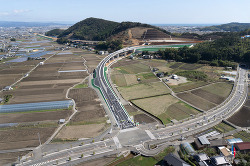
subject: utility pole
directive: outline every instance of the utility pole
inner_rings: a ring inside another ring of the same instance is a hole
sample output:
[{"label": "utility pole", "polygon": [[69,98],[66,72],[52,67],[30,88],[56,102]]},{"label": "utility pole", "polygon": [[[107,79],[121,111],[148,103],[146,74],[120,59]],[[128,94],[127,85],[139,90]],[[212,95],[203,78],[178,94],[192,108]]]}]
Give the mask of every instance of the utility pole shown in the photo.
[{"label": "utility pole", "polygon": [[40,135],[38,131],[37,135],[38,133],[39,142],[41,146],[41,144]]}]

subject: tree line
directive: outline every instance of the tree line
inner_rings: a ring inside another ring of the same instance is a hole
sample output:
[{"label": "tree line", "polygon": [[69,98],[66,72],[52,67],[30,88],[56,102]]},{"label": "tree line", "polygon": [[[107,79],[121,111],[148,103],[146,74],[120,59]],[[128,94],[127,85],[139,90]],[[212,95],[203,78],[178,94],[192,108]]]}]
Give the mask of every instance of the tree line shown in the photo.
[{"label": "tree line", "polygon": [[170,60],[192,63],[204,63],[209,64],[215,66],[230,66],[235,67],[235,62],[250,62],[250,38],[241,39],[239,35],[240,34],[233,33],[229,33],[229,34],[219,39],[209,42],[209,41],[197,44],[190,48],[186,46],[182,48],[176,49],[172,48],[168,48],[164,50],[159,50],[156,54],[160,55],[163,59]]}]

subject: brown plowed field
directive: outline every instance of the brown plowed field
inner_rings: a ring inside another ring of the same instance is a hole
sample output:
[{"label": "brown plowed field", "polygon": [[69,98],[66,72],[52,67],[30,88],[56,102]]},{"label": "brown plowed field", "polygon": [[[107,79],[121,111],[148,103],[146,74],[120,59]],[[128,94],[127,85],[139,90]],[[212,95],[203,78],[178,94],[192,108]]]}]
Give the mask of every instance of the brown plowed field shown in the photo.
[{"label": "brown plowed field", "polygon": [[1,114],[0,118],[0,122],[3,123],[13,123],[13,122],[17,123],[28,122],[45,121],[49,121],[53,120],[57,121],[60,119],[66,119],[71,115],[72,111],[68,110],[59,110],[61,111],[56,111],[38,112],[24,113],[6,114]]},{"label": "brown plowed field", "polygon": [[39,95],[35,95],[15,96],[10,100],[9,104],[13,104],[28,103],[38,102],[55,101],[66,100],[65,95],[66,94],[61,93],[59,94],[53,94]]},{"label": "brown plowed field", "polygon": [[0,165],[4,165],[7,164],[5,165],[16,162],[18,159],[18,157],[23,156],[29,153],[29,151],[22,151],[24,152],[20,152],[6,153],[0,153]]},{"label": "brown plowed field", "polygon": [[233,115],[233,116],[228,119],[228,121],[238,126],[243,127],[250,127],[250,107],[243,106],[240,111],[239,111]]},{"label": "brown plowed field", "polygon": [[123,59],[119,61],[118,62],[113,64],[111,67],[113,68],[117,67],[130,65],[138,63],[139,62],[135,60]]},{"label": "brown plowed field", "polygon": [[215,94],[210,93],[207,91],[200,89],[195,90],[190,92],[192,93],[211,102],[217,104],[223,103],[222,102],[226,99],[222,97]]},{"label": "brown plowed field", "polygon": [[78,111],[76,115],[72,118],[72,122],[87,121],[91,121],[95,119],[101,118],[105,116],[105,112],[103,108],[100,104],[99,98],[94,90],[90,88],[82,88],[78,89],[71,89],[69,95],[69,97],[74,99],[76,103],[76,106]]},{"label": "brown plowed field", "polygon": [[216,104],[214,104],[202,98],[191,93],[179,93],[181,94],[177,94],[177,96],[191,104],[199,108],[204,110],[208,110],[216,106]]},{"label": "brown plowed field", "polygon": [[142,113],[143,114],[140,114],[134,115],[134,121],[141,123],[139,124],[148,123],[152,123],[157,122],[155,120],[147,115]]},{"label": "brown plowed field", "polygon": [[51,136],[54,131],[55,131],[55,127],[39,128],[33,128],[29,127],[31,128],[12,129],[6,130],[0,130],[0,150],[13,149],[25,148],[30,147],[34,147],[39,145],[38,134],[39,132],[41,141],[43,143],[47,140],[49,136]]},{"label": "brown plowed field", "polygon": [[250,99],[248,99],[244,105],[250,107]]},{"label": "brown plowed field", "polygon": [[134,120],[135,122],[139,122],[140,124],[143,123],[152,123],[156,122],[154,119],[142,112],[138,110],[134,107],[130,105],[125,105],[124,107],[129,114],[134,116]]}]

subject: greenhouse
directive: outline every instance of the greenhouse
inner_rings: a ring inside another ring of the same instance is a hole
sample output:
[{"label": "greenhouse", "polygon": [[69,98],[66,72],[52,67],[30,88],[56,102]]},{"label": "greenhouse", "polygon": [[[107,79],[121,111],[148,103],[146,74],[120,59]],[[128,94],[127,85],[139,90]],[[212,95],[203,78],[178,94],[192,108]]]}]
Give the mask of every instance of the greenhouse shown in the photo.
[{"label": "greenhouse", "polygon": [[65,100],[63,101],[56,101],[46,102],[30,103],[18,104],[4,105],[0,105],[0,113],[5,113],[20,112],[35,111],[44,110],[61,109],[66,109],[73,105],[74,104],[73,100]]}]

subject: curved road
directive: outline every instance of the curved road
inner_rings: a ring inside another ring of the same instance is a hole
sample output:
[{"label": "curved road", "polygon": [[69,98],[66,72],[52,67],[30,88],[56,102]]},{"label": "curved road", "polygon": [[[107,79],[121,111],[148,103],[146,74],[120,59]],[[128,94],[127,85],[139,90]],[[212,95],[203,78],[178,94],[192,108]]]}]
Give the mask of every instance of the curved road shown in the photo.
[{"label": "curved road", "polygon": [[[80,161],[90,159],[94,157],[103,157],[113,152],[117,153],[122,150],[135,149],[145,155],[150,156],[157,154],[161,150],[163,146],[162,146],[153,150],[144,149],[143,143],[147,142],[149,144],[160,144],[180,138],[182,136],[186,136],[198,133],[207,129],[219,123],[224,119],[228,118],[237,111],[238,111],[245,101],[247,96],[247,84],[246,80],[247,74],[247,70],[240,68],[238,70],[238,78],[233,92],[229,100],[224,105],[217,109],[206,112],[203,116],[197,117],[188,121],[161,129],[144,131],[140,130],[136,127],[126,111],[113,91],[106,78],[106,64],[111,60],[131,50],[148,47],[147,45],[142,47],[128,47],[110,54],[100,62],[95,71],[96,76],[94,80],[94,84],[99,87],[104,99],[108,106],[117,125],[123,130],[114,137],[110,139],[81,146],[76,146],[56,152],[50,152],[41,158],[35,159],[33,158],[19,165],[33,165],[33,166],[58,164],[61,165],[71,165],[72,162]],[[134,143],[134,146],[127,145],[123,142],[120,142],[118,136],[123,134],[127,135],[132,132],[137,133],[144,133],[143,137],[137,137],[142,141],[136,140],[142,143]],[[67,161],[70,155],[71,157],[71,162]],[[146,134],[150,135],[150,139]],[[83,154],[84,158],[80,158]],[[148,46],[153,48],[154,46]]]}]

